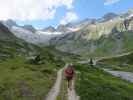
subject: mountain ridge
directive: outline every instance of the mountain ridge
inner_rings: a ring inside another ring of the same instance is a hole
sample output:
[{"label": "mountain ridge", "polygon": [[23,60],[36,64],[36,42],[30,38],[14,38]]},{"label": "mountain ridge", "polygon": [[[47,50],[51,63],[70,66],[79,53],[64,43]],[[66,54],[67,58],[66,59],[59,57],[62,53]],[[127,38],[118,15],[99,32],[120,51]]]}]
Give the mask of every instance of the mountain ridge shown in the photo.
[{"label": "mountain ridge", "polygon": [[57,49],[64,51],[68,51],[77,54],[86,55],[92,55],[99,56],[105,53],[110,54],[115,54],[119,53],[126,52],[126,50],[133,50],[132,46],[131,46],[133,43],[132,39],[133,35],[133,17],[131,16],[129,16],[133,14],[131,12],[130,15],[129,15],[125,17],[120,17],[123,15],[116,16],[106,21],[89,24],[75,32],[71,32],[65,35],[63,35],[59,37],[54,38],[51,40],[51,44],[56,46]]}]

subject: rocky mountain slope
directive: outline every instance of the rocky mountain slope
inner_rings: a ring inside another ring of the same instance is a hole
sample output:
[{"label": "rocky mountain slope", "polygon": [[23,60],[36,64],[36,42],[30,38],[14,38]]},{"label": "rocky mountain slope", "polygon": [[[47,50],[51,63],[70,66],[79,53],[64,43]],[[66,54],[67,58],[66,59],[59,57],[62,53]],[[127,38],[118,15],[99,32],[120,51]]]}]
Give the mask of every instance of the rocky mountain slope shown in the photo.
[{"label": "rocky mountain slope", "polygon": [[51,32],[55,32],[56,30],[54,27],[50,26],[48,27],[47,27],[43,29],[42,30],[42,31]]},{"label": "rocky mountain slope", "polygon": [[0,59],[2,59],[15,56],[18,55],[29,55],[33,54],[37,52],[38,47],[32,44],[25,42],[25,41],[18,38],[7,28],[9,27],[6,27],[1,21],[0,23],[0,48],[1,46],[0,51]]},{"label": "rocky mountain slope", "polygon": [[[107,54],[112,55],[125,52],[132,50],[133,50],[133,38],[132,40],[133,34],[133,19],[132,14],[133,16],[133,10],[129,10],[129,11],[123,14],[118,15],[116,14],[110,13],[104,16],[103,18],[95,20],[95,22],[88,23],[83,26],[84,27],[79,27],[79,28],[80,29],[75,32],[70,32],[66,34],[64,34],[59,37],[53,38],[50,42],[51,44],[56,46],[57,49],[68,52],[79,54],[86,56],[104,56]],[[82,25],[84,23],[80,23],[76,28],[78,28],[78,26]],[[126,15],[128,16],[125,16]]]},{"label": "rocky mountain slope", "polygon": [[36,29],[31,25],[25,25],[21,27],[23,28],[30,31],[34,33],[36,32]]},{"label": "rocky mountain slope", "polygon": [[32,25],[28,25],[20,26],[16,24],[13,20],[9,20],[5,21],[2,21],[2,22],[15,36],[28,42],[31,43],[35,44],[40,45],[40,44],[47,45],[49,44],[49,40],[54,37],[60,34],[61,34],[61,32],[57,32],[55,31],[49,30],[50,27],[43,30],[39,30],[35,29]]}]

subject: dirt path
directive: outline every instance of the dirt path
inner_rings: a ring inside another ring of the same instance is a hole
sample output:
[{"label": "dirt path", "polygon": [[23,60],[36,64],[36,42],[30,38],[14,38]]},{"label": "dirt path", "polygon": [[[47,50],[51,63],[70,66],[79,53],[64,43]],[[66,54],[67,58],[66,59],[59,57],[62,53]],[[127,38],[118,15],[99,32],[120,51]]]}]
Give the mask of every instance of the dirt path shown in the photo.
[{"label": "dirt path", "polygon": [[72,83],[72,90],[68,89],[68,100],[79,100],[79,96],[76,95],[75,88],[75,80],[73,80]]},{"label": "dirt path", "polygon": [[[120,54],[113,56],[101,57],[97,57],[93,59],[94,65],[96,65],[98,61],[105,59],[115,58],[116,56],[116,58],[119,57],[125,56],[131,54],[133,52],[129,52],[127,53]],[[86,60],[85,60],[77,62],[77,63],[84,64],[88,64],[90,60],[90,59]]]},{"label": "dirt path", "polygon": [[61,85],[62,77],[62,73],[63,69],[60,69],[57,74],[57,78],[55,84],[54,85],[48,94],[48,95],[45,100],[56,100],[58,95],[60,91],[61,86],[60,88]]},{"label": "dirt path", "polygon": [[113,75],[114,76],[119,77],[132,83],[133,83],[133,73],[129,72],[119,71],[114,71],[107,69],[105,69],[103,70]]},{"label": "dirt path", "polygon": [[[63,75],[62,77],[62,73],[64,69],[65,68],[66,68],[67,64],[64,68],[60,69],[57,74],[57,78],[55,84],[54,85],[48,94],[45,100],[57,100],[57,96],[59,95],[61,89],[62,79]],[[73,80],[72,83],[72,90],[69,90],[68,88],[68,95],[67,93],[68,99],[69,100],[79,100],[79,96],[76,95],[75,88],[75,80]]]}]

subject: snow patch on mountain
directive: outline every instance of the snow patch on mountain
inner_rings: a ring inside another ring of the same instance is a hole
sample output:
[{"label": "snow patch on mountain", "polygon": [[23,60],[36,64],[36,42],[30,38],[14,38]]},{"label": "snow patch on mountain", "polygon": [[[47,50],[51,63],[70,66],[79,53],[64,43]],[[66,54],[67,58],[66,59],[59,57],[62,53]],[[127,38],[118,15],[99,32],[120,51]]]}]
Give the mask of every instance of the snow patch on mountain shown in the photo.
[{"label": "snow patch on mountain", "polygon": [[80,30],[82,28],[79,27],[75,27],[77,28],[67,28],[71,31],[69,32],[75,32]]},{"label": "snow patch on mountain", "polygon": [[48,35],[59,35],[63,33],[61,32],[51,32],[45,31],[47,32],[43,31],[37,31],[37,34],[41,34]]},{"label": "snow patch on mountain", "polygon": [[21,27],[12,26],[14,27],[11,28],[11,30],[15,35],[16,36],[19,38],[23,39],[28,42],[36,44],[40,44],[45,43],[43,44],[48,44],[49,40],[54,37],[62,33],[58,32],[49,32],[37,31],[34,33]]}]

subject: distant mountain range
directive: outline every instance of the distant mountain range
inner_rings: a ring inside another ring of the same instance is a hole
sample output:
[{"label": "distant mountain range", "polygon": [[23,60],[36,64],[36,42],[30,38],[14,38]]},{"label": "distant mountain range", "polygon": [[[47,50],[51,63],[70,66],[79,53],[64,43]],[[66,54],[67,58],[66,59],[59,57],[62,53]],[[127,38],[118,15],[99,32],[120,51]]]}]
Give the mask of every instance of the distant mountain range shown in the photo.
[{"label": "distant mountain range", "polygon": [[49,44],[48,41],[53,37],[58,36],[56,35],[60,34],[60,32],[56,32],[55,30],[55,32],[51,30],[50,31],[48,27],[46,31],[44,30],[39,30],[35,29],[32,25],[28,25],[20,26],[16,24],[13,20],[8,20],[6,21],[2,21],[3,25],[4,25],[17,37],[26,41],[30,43],[36,44],[40,45],[39,44],[47,45]]},{"label": "distant mountain range", "polygon": [[111,13],[105,14],[102,18],[96,19],[89,19],[89,18],[78,22],[70,23],[69,23],[65,25],[60,25],[56,28],[50,26],[40,30],[36,29],[31,25],[27,25],[21,26],[17,25],[13,20],[1,21],[0,26],[0,41],[2,37],[3,38],[11,40],[15,40],[11,38],[16,38],[20,40],[26,41],[27,43],[31,43],[42,46],[49,45],[53,45],[59,50],[87,56],[100,56],[106,53],[109,54],[113,54],[120,53],[128,51],[133,50],[133,38],[132,40],[133,34],[133,9],[130,9],[128,12],[120,14]]}]

